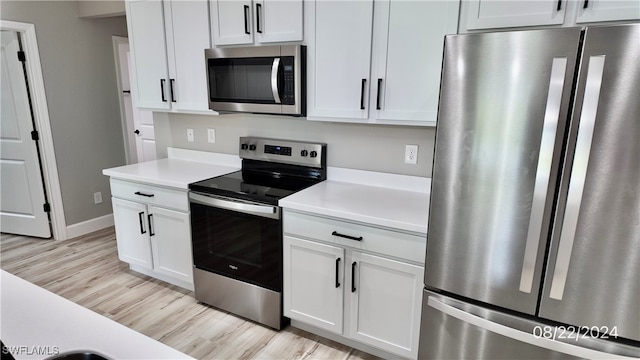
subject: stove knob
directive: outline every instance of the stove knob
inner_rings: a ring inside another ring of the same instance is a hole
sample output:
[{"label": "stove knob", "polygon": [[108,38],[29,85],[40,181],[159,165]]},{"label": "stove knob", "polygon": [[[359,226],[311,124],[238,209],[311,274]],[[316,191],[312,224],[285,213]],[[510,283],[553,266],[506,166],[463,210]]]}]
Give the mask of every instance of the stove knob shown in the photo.
[{"label": "stove knob", "polygon": [[251,144],[249,147],[249,150],[253,151],[256,150],[256,146],[255,144]]},{"label": "stove knob", "polygon": [[246,150],[248,149],[248,145],[246,143],[242,143],[244,144],[241,144],[241,148],[242,150]]},{"label": "stove knob", "polygon": [[302,157],[306,157],[308,155],[308,151],[306,150],[302,150],[300,154]]},{"label": "stove knob", "polygon": [[315,151],[311,151],[310,153],[310,157],[313,158],[317,157],[317,152]]}]

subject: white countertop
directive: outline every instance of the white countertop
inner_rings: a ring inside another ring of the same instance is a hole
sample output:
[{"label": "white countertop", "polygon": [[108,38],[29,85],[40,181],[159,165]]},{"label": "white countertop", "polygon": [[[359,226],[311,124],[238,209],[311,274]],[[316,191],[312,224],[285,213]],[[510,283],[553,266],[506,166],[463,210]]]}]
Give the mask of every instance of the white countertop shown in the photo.
[{"label": "white countertop", "polygon": [[88,350],[113,359],[192,359],[191,357],[155,340],[57,295],[2,270],[0,274],[1,298],[1,309],[0,336],[6,348],[15,349],[11,354],[17,359],[41,359],[50,356],[71,351]]},{"label": "white countertop", "polygon": [[213,177],[222,175],[239,170],[241,166],[241,159],[236,155],[230,155],[169,148],[169,158],[116,167],[103,170],[103,174],[118,179],[154,184],[167,187],[183,189],[188,189],[188,184]]},{"label": "white countertop", "polygon": [[343,175],[353,173],[349,170],[340,169],[340,176],[331,176],[332,172],[330,169],[328,180],[298,192],[280,200],[279,205],[283,208],[359,222],[404,231],[418,233],[426,235],[428,218],[430,179],[369,172],[356,171],[356,176]]}]

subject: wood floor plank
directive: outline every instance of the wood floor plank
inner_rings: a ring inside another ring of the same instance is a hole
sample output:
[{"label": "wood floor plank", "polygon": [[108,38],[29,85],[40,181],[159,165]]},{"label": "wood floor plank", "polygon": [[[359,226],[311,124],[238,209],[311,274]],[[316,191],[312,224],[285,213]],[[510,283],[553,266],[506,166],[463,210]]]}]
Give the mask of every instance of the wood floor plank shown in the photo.
[{"label": "wood floor plank", "polygon": [[292,327],[276,331],[196,301],[192,292],[133,271],[118,259],[114,228],[110,227],[81,237],[64,241],[45,240],[8,234],[0,235],[0,268],[55,293],[198,359],[326,359],[373,360],[378,358],[371,355]]}]

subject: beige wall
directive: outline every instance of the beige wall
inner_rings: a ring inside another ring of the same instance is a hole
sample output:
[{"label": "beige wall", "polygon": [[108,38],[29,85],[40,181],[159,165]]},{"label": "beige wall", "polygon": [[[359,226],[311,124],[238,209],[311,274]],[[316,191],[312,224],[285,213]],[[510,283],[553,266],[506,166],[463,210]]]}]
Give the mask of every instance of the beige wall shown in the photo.
[{"label": "beige wall", "polygon": [[[125,164],[125,158],[120,116],[112,41],[112,35],[127,36],[125,17],[98,19],[79,19],[77,12],[77,3],[73,1],[11,1],[1,0],[0,5],[0,15],[2,19],[34,24],[40,53],[43,75],[65,215],[67,226],[112,213],[108,178],[101,174],[102,169]],[[103,204],[94,205],[93,192],[102,192]]]},{"label": "beige wall", "polygon": [[[156,130],[156,142],[160,157],[166,157],[166,146],[232,154],[238,154],[238,138],[243,135],[324,142],[328,144],[328,165],[332,166],[417,176],[431,177],[434,137],[435,132],[433,128],[335,123],[309,121],[302,118],[269,115],[231,114],[216,116],[155,113],[154,119]],[[418,164],[412,165],[404,163],[405,144],[419,144]],[[216,132],[216,144],[207,143],[207,128],[214,128]],[[195,142],[187,142],[186,128],[194,129]]]}]

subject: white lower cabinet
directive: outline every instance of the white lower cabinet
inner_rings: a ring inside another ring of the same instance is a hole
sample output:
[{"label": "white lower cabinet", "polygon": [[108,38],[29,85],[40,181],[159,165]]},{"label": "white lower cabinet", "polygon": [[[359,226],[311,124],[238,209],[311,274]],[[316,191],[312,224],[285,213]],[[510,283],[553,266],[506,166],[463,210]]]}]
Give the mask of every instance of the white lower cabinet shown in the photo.
[{"label": "white lower cabinet", "polygon": [[[313,221],[314,217],[290,212],[285,209],[284,222],[284,270],[283,303],[285,316],[312,326],[404,358],[417,359],[422,300],[424,267],[401,259],[393,259],[375,251],[382,238],[394,233],[385,230],[319,217],[316,225],[301,231],[299,224]],[[398,234],[399,242],[421,241],[419,236],[406,238],[407,234]]]},{"label": "white lower cabinet", "polygon": [[345,256],[345,249],[320,243],[285,236],[283,249],[284,257],[284,310],[285,316],[302,321],[322,329],[338,334],[342,334],[343,326],[344,268]]},{"label": "white lower cabinet", "polygon": [[131,182],[111,179],[112,202],[119,260],[129,263],[132,269],[184,288],[193,290],[193,264],[191,248],[191,234],[187,192]]}]

